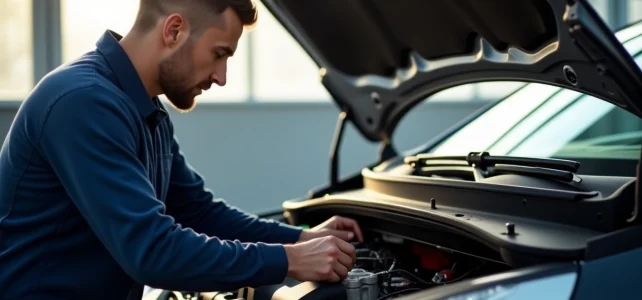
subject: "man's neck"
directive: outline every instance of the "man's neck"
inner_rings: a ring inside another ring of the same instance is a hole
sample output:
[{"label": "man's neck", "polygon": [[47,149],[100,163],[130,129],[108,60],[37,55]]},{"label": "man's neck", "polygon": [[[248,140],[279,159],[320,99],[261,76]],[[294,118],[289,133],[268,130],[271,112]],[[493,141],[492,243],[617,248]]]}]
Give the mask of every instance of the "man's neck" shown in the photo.
[{"label": "man's neck", "polygon": [[153,97],[161,94],[158,82],[158,62],[155,53],[153,53],[155,46],[150,38],[150,35],[143,35],[132,31],[121,39],[119,43],[127,54],[138,74],[150,97]]}]

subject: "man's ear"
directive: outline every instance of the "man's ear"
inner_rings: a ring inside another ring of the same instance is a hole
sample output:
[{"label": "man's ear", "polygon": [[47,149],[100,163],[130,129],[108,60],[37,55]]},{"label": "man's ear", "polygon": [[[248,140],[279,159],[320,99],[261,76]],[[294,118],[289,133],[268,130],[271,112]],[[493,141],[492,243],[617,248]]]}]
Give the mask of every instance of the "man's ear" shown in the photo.
[{"label": "man's ear", "polygon": [[184,17],[177,13],[175,13],[168,16],[165,20],[163,24],[162,32],[163,42],[167,47],[173,47],[180,44],[182,39],[186,39],[189,25],[187,23]]}]

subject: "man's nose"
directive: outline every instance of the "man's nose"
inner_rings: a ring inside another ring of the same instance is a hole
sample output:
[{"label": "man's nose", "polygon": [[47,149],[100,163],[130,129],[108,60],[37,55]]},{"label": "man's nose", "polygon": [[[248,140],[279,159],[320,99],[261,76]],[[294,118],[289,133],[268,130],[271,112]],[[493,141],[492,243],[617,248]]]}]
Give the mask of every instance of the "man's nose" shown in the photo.
[{"label": "man's nose", "polygon": [[214,72],[211,77],[211,81],[215,84],[219,85],[220,86],[225,86],[226,82],[226,74],[225,70],[221,70],[223,71]]}]

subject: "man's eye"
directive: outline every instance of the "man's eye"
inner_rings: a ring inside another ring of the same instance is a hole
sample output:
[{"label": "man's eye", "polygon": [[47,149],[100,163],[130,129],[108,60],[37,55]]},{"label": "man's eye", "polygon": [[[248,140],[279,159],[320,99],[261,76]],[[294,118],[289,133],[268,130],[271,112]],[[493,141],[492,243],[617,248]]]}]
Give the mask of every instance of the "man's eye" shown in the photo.
[{"label": "man's eye", "polygon": [[217,52],[215,54],[215,58],[218,59],[222,58],[224,55]]}]

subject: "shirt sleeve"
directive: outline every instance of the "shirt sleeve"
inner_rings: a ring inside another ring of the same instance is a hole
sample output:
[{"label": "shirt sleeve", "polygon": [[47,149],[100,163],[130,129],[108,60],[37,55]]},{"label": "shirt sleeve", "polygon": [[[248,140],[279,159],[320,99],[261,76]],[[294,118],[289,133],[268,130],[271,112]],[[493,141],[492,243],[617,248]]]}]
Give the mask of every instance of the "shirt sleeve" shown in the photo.
[{"label": "shirt sleeve", "polygon": [[176,218],[176,222],[193,229],[197,232],[223,239],[237,239],[245,242],[294,243],[299,239],[302,229],[273,220],[259,218],[255,215],[243,211],[236,207],[228,205],[223,199],[215,199],[213,193],[205,187],[203,178],[187,162],[184,155],[179,147],[178,140],[174,138],[172,147],[173,159],[171,170],[170,184],[166,201],[168,209],[168,214]]},{"label": "shirt sleeve", "polygon": [[58,99],[47,114],[39,142],[41,152],[48,161],[75,205],[97,237],[116,261],[133,279],[142,284],[164,289],[197,291],[232,290],[247,286],[254,286],[280,283],[286,276],[288,264],[283,245],[260,243],[242,243],[238,241],[227,241],[201,234],[175,223],[173,218],[165,214],[165,205],[156,198],[154,190],[137,155],[138,132],[144,124],[136,119],[140,115],[123,98],[105,88],[92,86],[76,90]]}]

